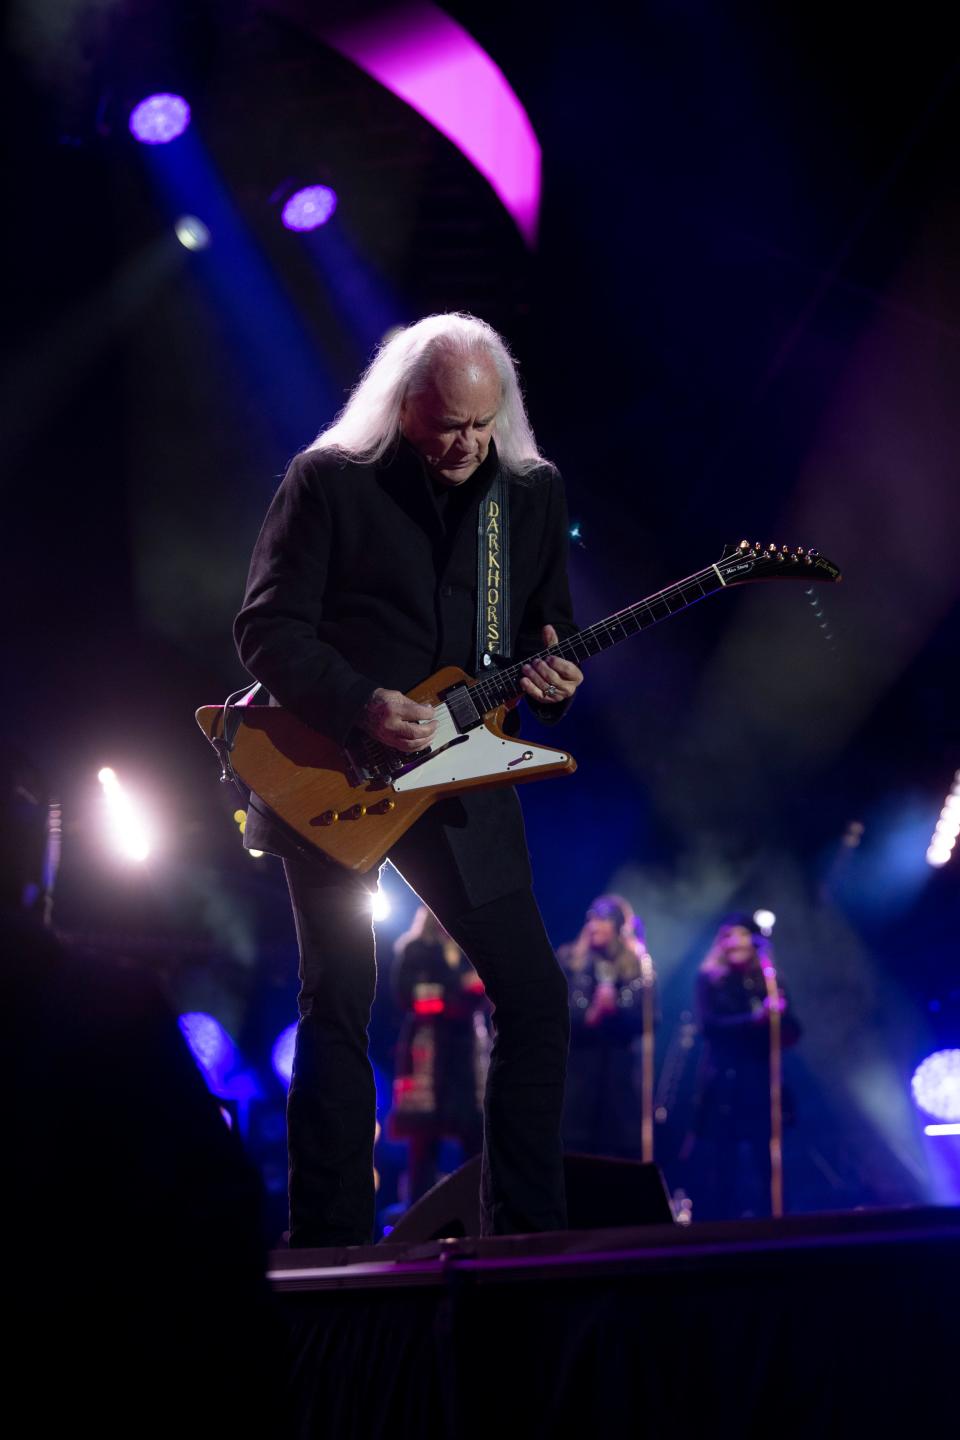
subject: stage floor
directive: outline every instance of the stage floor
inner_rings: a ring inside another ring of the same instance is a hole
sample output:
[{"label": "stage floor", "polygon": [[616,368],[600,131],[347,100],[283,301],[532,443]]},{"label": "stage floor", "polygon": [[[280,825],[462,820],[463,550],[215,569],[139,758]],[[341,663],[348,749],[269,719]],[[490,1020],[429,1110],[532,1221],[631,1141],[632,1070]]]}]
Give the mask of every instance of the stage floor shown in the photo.
[{"label": "stage floor", "polygon": [[290,1328],[298,1435],[375,1436],[583,1436],[598,1428],[647,1436],[724,1435],[879,1436],[956,1419],[952,1393],[960,1342],[960,1209],[916,1208],[765,1220],[378,1245],[369,1248],[275,1252],[269,1276]]}]

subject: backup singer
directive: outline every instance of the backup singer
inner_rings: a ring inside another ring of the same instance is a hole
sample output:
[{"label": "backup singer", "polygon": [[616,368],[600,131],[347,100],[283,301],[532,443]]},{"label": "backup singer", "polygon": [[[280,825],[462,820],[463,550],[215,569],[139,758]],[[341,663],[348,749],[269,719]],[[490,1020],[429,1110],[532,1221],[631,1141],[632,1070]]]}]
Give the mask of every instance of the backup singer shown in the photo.
[{"label": "backup singer", "polygon": [[[234,627],[241,660],[277,702],[340,743],[358,729],[407,754],[424,748],[434,731],[431,708],[408,700],[404,693],[444,664],[476,669],[478,509],[500,470],[506,481],[511,559],[510,629],[501,650],[522,659],[574,632],[566,569],[568,525],[561,477],[538,452],[507,346],[484,321],[456,314],[430,317],[401,331],[383,345],[335,422],[293,460],[270,507],[252,557],[245,602]],[[466,792],[437,802],[396,844],[389,857],[473,963],[493,1004],[494,1041],[485,1099],[481,1210],[485,1234],[545,1230],[565,1225],[560,1125],[568,1034],[567,991],[534,899],[521,814],[513,788]],[[300,948],[300,1015],[288,1111],[292,1246],[362,1244],[370,1239],[374,1213],[372,1154],[376,1097],[366,1038],[376,972],[369,899],[376,878],[358,876],[307,849],[253,796],[243,843],[283,857]],[[583,678],[575,664],[555,656],[525,668],[525,698],[542,721],[558,720]]]},{"label": "backup singer", "polygon": [[584,1153],[632,1158],[643,1158],[643,1098],[640,1048],[643,1029],[645,988],[652,983],[652,967],[645,949],[643,926],[626,899],[618,895],[603,895],[592,901],[578,939],[562,947],[557,956],[567,975],[572,1027],[563,1131],[566,1148]]},{"label": "backup singer", "polygon": [[438,1162],[442,1140],[450,1136],[460,1142],[464,1160],[480,1153],[482,1146],[482,1101],[489,1064],[490,1040],[482,981],[461,951],[424,906],[420,906],[410,930],[397,941],[390,977],[394,998],[405,1014],[397,1044],[392,1108],[387,1129],[392,1139],[406,1141],[408,1156],[404,1201],[410,1206],[438,1181]]},{"label": "backup singer", "polygon": [[[747,1214],[770,1213],[771,1060],[770,1035],[771,1000],[763,966],[769,955],[768,943],[751,916],[737,913],[724,918],[697,976],[696,1012],[704,1043],[699,1073],[693,1157],[700,1184],[694,1193],[695,1212],[705,1218],[734,1218]],[[781,1013],[780,1030],[784,1048],[795,1044],[802,1032],[782,986],[778,982],[776,1003]],[[787,1096],[784,1107],[789,1120],[791,1107]]]}]

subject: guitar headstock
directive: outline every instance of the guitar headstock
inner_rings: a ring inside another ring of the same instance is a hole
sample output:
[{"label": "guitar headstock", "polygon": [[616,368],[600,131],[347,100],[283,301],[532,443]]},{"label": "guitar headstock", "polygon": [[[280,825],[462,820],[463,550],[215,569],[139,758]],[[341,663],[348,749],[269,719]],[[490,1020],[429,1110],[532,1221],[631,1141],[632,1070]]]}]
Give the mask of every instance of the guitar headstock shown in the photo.
[{"label": "guitar headstock", "polygon": [[725,585],[729,586],[756,580],[783,579],[804,579],[809,582],[820,581],[838,582],[842,577],[838,567],[816,550],[771,543],[765,545],[744,539],[739,544],[726,546],[716,568]]}]

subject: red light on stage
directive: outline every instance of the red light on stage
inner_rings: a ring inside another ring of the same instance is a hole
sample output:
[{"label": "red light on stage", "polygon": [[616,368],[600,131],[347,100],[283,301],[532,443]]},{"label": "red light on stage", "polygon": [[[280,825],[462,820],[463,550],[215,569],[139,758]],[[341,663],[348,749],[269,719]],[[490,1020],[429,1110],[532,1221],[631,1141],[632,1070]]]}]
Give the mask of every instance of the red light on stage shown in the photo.
[{"label": "red light on stage", "polygon": [[412,1008],[414,1013],[421,1016],[442,1014],[445,1009],[445,1004],[442,998],[423,998],[414,1000]]}]

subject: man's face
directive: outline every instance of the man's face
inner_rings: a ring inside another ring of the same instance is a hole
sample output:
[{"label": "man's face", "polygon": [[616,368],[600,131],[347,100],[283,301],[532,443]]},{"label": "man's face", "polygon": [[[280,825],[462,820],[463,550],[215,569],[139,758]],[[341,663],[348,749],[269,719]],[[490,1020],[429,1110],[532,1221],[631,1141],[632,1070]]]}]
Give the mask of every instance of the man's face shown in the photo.
[{"label": "man's face", "polygon": [[437,358],[427,376],[424,388],[404,402],[401,413],[401,425],[404,436],[418,450],[437,479],[449,485],[458,485],[470,478],[487,457],[494,423],[502,398],[501,384],[492,361],[482,355],[468,358],[441,356]]}]

